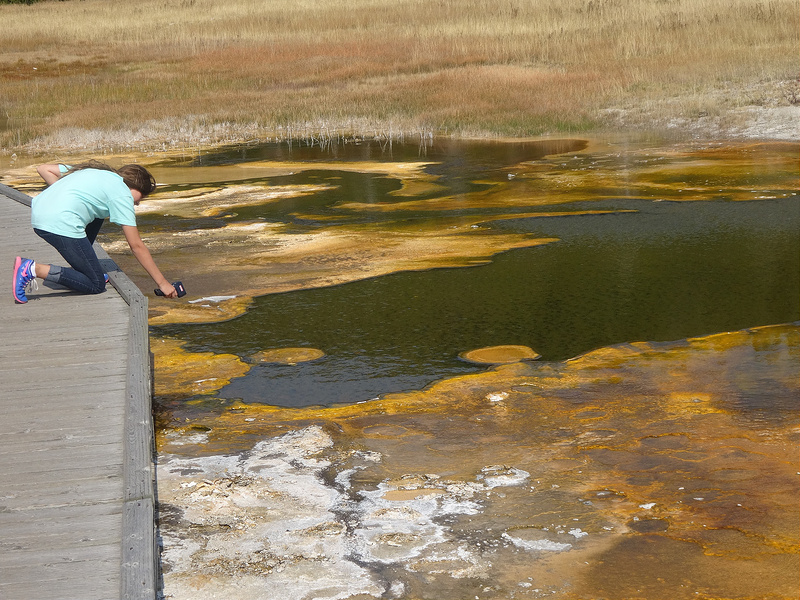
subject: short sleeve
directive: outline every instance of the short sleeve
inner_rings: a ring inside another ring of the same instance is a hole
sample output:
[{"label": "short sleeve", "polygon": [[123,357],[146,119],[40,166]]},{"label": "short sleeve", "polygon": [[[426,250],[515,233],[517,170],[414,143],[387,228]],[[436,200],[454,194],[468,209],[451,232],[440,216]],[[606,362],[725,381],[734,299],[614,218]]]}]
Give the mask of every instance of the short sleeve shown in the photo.
[{"label": "short sleeve", "polygon": [[111,199],[108,206],[109,212],[109,220],[114,223],[120,225],[136,226],[136,221],[135,217],[133,197],[128,193]]}]

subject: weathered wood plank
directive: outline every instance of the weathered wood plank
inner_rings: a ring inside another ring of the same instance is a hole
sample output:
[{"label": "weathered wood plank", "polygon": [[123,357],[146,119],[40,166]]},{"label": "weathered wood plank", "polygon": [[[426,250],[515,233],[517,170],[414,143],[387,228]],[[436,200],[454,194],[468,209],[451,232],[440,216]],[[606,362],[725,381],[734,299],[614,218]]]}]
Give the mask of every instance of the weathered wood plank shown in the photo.
[{"label": "weathered wood plank", "polygon": [[[85,366],[96,365],[102,365],[109,369],[126,370],[125,355],[118,353],[118,348],[108,345],[63,347],[49,354],[46,365],[30,360],[30,354],[37,353],[37,346],[19,345],[17,355],[5,357],[0,356],[3,365],[0,369],[0,374],[11,376],[18,370],[36,370],[46,377],[51,378],[48,374],[54,367],[61,369],[72,369],[71,379],[78,380],[84,379],[80,368]],[[118,343],[125,343],[125,337],[120,337]],[[27,352],[28,358],[24,357]]]},{"label": "weathered wood plank", "polygon": [[[54,398],[43,398],[39,396],[28,397],[18,396],[19,401],[0,404],[0,408],[8,412],[4,417],[4,435],[14,422],[21,424],[33,418],[35,427],[44,431],[56,429],[63,426],[69,426],[80,425],[81,419],[101,419],[112,416],[109,413],[117,410],[120,405],[119,394],[124,392],[124,388],[117,385],[106,385],[85,389],[79,386],[64,386],[66,392],[72,393],[73,388],[82,391],[79,400],[61,400]],[[63,418],[56,420],[42,419],[41,412],[63,407],[68,414],[64,414]]]},{"label": "weathered wood plank", "polygon": [[[36,409],[31,410],[31,414],[21,414],[17,410],[14,414],[4,418],[4,432],[0,435],[0,439],[11,435],[24,436],[35,431],[45,436],[54,435],[62,431],[65,435],[77,430],[84,431],[94,431],[108,427],[119,427],[124,422],[123,417],[117,414],[112,417],[105,414],[103,404],[96,407],[86,406],[72,411],[57,423],[41,423],[37,416]],[[25,440],[20,437],[18,443],[26,444]],[[35,445],[35,441],[30,443]]]},{"label": "weathered wood plank", "polygon": [[[84,573],[80,570],[82,565],[78,562],[46,565],[46,576],[38,579],[29,579],[30,574],[28,570],[18,569],[14,570],[15,580],[6,585],[0,584],[0,598],[7,600],[27,600],[33,598],[40,600],[84,600],[88,598],[97,598],[107,600],[118,598],[116,582],[106,581],[101,584],[88,568],[88,572]],[[41,589],[54,591],[49,594],[42,594]],[[34,574],[39,575],[41,569]],[[82,585],[80,579],[86,582]]]},{"label": "weathered wood plank", "polygon": [[[16,523],[28,523],[35,527],[61,527],[79,532],[84,525],[90,525],[102,518],[109,517],[109,522],[113,522],[112,517],[121,515],[121,504],[117,503],[97,502],[99,503],[76,503],[71,505],[55,506],[45,506],[29,511],[22,510],[0,513],[0,522],[3,526],[12,525]],[[120,533],[117,527],[116,534]],[[109,533],[115,532],[112,528]]]},{"label": "weathered wood plank", "polygon": [[[42,461],[59,459],[61,455],[67,454],[74,460],[79,459],[81,453],[118,452],[118,439],[121,434],[121,430],[107,432],[97,431],[96,435],[75,437],[71,436],[37,443],[38,449],[33,453],[24,449],[20,449],[19,445],[10,444],[6,441],[0,448],[0,453],[3,461],[13,465],[15,461],[32,471]],[[4,489],[9,489],[19,483],[12,481],[3,485]],[[0,472],[7,472],[3,466]]]},{"label": "weathered wood plank", "polygon": [[[24,323],[16,327],[7,325],[3,327],[4,331],[12,335],[18,332],[19,336],[12,346],[0,346],[0,356],[11,358],[18,353],[17,348],[41,348],[43,344],[41,339],[37,340],[25,335],[30,329],[32,323]],[[79,334],[86,329],[77,325],[64,324],[47,339],[47,349],[58,352],[67,351],[77,346],[75,336]],[[113,328],[109,328],[102,337],[81,341],[81,347],[95,348],[108,347],[118,348],[121,337],[127,339],[127,324],[121,324]]]},{"label": "weathered wood plank", "polygon": [[[112,307],[113,311],[99,310],[93,313],[93,322],[102,324],[89,324],[79,321],[81,309],[74,307],[54,305],[44,305],[42,300],[31,299],[25,306],[13,306],[13,319],[4,323],[4,330],[11,335],[18,335],[17,342],[22,343],[27,341],[38,342],[39,347],[45,344],[42,338],[36,340],[31,333],[41,315],[33,312],[33,307],[40,308],[43,312],[52,309],[57,311],[60,322],[45,329],[41,333],[47,333],[49,342],[52,336],[53,342],[66,341],[77,336],[87,340],[104,339],[106,334],[118,336],[127,331],[127,319],[117,313],[125,308],[118,306]],[[56,301],[60,302],[64,298],[60,298]]]},{"label": "weathered wood plank", "polygon": [[[30,466],[10,464],[4,465],[0,473],[0,477],[4,478],[17,477],[24,477],[32,484],[46,485],[52,482],[54,478],[65,481],[80,480],[88,477],[117,477],[122,475],[121,463],[104,463],[95,458],[85,464],[73,467],[62,467],[54,468],[50,466],[43,460],[37,460],[31,461]],[[85,457],[87,453],[75,452],[70,452],[66,460],[80,461]],[[87,469],[92,469],[93,473],[91,476],[87,474]],[[49,462],[52,464],[52,457]]]},{"label": "weathered wood plank", "polygon": [[[3,500],[4,510],[8,510],[16,516],[26,513],[36,514],[47,508],[61,508],[69,506],[85,506],[84,498],[93,497],[93,505],[109,503],[119,505],[121,501],[122,490],[117,477],[107,477],[70,481],[66,481],[58,488],[42,490],[40,488],[34,504],[26,500],[36,491],[35,486],[13,486],[5,492],[9,497]],[[4,523],[3,528],[4,541],[12,538],[15,530],[19,528],[24,531],[34,521],[24,522],[15,520],[11,523]],[[117,526],[119,521],[115,519],[103,528],[117,536],[121,536]],[[90,523],[94,530],[102,525],[94,520]],[[32,532],[28,531],[29,537]]]},{"label": "weathered wood plank", "polygon": [[[85,460],[80,464],[89,467],[96,462],[97,465],[121,463],[121,460],[115,461],[108,458],[120,453],[119,438],[122,434],[122,428],[116,428],[109,433],[117,435],[107,435],[96,443],[88,443],[79,439],[63,437],[48,443],[38,443],[35,448],[29,448],[25,451],[14,451],[13,446],[1,454],[5,459],[4,464],[0,468],[0,473],[7,473],[19,470],[23,472],[33,472],[39,469],[39,465],[45,465],[46,470],[60,470],[63,456],[71,461]],[[99,456],[105,452],[107,456]],[[24,460],[19,459],[24,456]]]},{"label": "weathered wood plank", "polygon": [[[80,521],[72,518],[70,526],[65,526],[65,519],[60,518],[66,511],[62,509],[52,509],[50,518],[46,519],[28,520],[21,518],[9,523],[3,523],[4,536],[0,543],[0,548],[18,551],[27,551],[40,547],[56,548],[67,547],[68,543],[74,542],[76,535],[84,535],[80,538],[83,545],[100,545],[120,540],[119,535],[115,533],[115,525],[121,516],[116,512],[92,513],[90,522],[88,514],[83,520],[83,526],[91,523],[96,532],[90,537],[85,536],[76,526]],[[73,505],[72,509],[76,511],[84,509],[79,505]],[[15,511],[15,515],[22,515],[24,511]],[[40,510],[28,512],[42,512]]]},{"label": "weathered wood plank", "polygon": [[[72,565],[76,568],[80,568],[82,562],[89,561],[96,562],[107,562],[108,567],[114,566],[112,561],[116,562],[119,548],[118,544],[107,544],[103,545],[95,544],[78,545],[66,549],[54,548],[44,548],[36,550],[35,557],[33,552],[15,552],[3,557],[0,561],[0,566],[9,566],[19,570],[29,568],[31,561],[35,559],[40,564],[47,566],[63,563]],[[91,569],[91,564],[84,565],[87,570]]]},{"label": "weathered wood plank", "polygon": [[[32,411],[38,411],[39,415],[38,424],[46,428],[51,420],[42,418],[42,412],[58,406],[68,406],[74,410],[83,410],[98,411],[106,409],[112,410],[121,404],[119,392],[126,388],[114,376],[109,376],[106,381],[93,385],[88,385],[84,382],[76,382],[71,386],[63,386],[71,395],[67,398],[56,398],[34,393],[35,387],[30,387],[31,393],[13,393],[9,390],[8,400],[1,402],[0,406],[15,414],[4,415],[4,425],[7,418],[18,416],[26,417]],[[56,426],[70,418],[71,414],[65,414],[60,419],[51,421]],[[73,388],[83,391],[79,394],[71,394]],[[47,385],[42,385],[45,392],[49,389]]]},{"label": "weathered wood plank", "polygon": [[75,445],[86,444],[109,443],[117,441],[123,426],[123,419],[119,417],[113,421],[109,420],[96,421],[88,427],[84,422],[70,427],[61,427],[45,430],[28,428],[27,433],[25,430],[5,431],[0,435],[0,453],[15,453],[26,454],[31,451],[25,447],[36,447],[44,450],[66,443]]},{"label": "weathered wood plank", "polygon": [[76,380],[84,380],[88,372],[125,372],[125,366],[120,356],[115,356],[108,348],[88,349],[76,348],[70,353],[65,352],[51,355],[46,366],[32,363],[19,355],[6,359],[6,365],[0,371],[6,381],[6,375],[11,382],[15,373],[27,374],[31,371],[40,372],[46,370],[51,373],[56,370],[69,375]]},{"label": "weathered wood plank", "polygon": [[[119,378],[119,374],[125,372],[125,368],[117,359],[111,362],[99,364],[95,363],[86,363],[51,365],[42,365],[38,367],[34,364],[26,364],[13,371],[4,370],[4,380],[8,381],[9,386],[17,379],[30,382],[32,390],[37,388],[37,381],[48,383],[61,381],[67,386],[77,385],[91,388],[92,384],[96,386],[110,383],[110,381],[92,381],[91,377],[97,376],[102,380],[103,378],[111,380]],[[20,377],[15,377],[15,372],[22,372]],[[31,377],[31,372],[39,373],[36,377]],[[65,363],[65,359],[59,361]]]}]

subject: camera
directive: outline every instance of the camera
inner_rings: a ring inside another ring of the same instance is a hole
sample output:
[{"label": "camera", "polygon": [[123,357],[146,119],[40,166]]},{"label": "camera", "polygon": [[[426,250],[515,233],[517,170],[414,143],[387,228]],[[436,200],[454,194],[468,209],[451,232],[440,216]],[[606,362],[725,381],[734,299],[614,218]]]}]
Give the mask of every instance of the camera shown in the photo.
[{"label": "camera", "polygon": [[[182,282],[177,281],[172,284],[174,288],[175,288],[177,292],[178,298],[185,296],[186,292]],[[159,289],[155,289],[154,292],[157,296],[164,296],[164,293]]]}]

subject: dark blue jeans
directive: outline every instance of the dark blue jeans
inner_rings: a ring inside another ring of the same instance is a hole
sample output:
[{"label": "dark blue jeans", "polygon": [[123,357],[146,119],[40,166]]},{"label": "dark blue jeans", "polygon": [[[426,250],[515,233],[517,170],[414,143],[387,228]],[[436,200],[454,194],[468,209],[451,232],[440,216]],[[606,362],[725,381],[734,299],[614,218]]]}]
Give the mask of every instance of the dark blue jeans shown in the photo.
[{"label": "dark blue jeans", "polygon": [[82,293],[95,294],[103,292],[106,286],[101,265],[92,247],[93,242],[103,222],[98,219],[87,226],[87,238],[71,238],[34,228],[34,232],[57,250],[71,267],[64,267],[51,265],[50,273],[45,280]]}]

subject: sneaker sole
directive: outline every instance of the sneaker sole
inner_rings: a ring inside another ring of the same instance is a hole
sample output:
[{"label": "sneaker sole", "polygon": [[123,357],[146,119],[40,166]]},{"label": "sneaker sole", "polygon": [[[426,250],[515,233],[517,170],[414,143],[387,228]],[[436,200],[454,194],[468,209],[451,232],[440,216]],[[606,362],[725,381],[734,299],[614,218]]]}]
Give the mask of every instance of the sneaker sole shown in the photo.
[{"label": "sneaker sole", "polygon": [[16,257],[14,265],[13,276],[13,282],[12,287],[15,303],[27,303],[27,298],[22,299],[18,298],[16,293],[17,287],[17,283],[19,270],[22,263],[21,257]]}]

